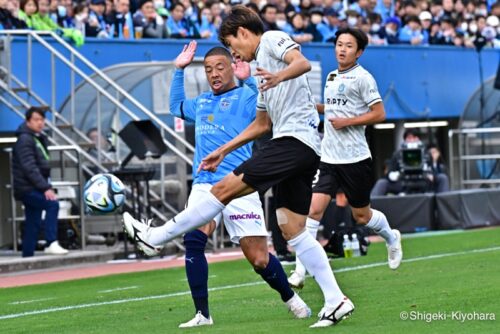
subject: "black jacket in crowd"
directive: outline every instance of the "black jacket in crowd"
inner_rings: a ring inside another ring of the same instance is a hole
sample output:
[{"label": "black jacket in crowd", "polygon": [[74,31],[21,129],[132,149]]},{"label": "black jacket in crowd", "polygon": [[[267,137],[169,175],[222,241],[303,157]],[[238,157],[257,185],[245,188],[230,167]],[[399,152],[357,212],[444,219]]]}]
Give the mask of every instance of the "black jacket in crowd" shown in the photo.
[{"label": "black jacket in crowd", "polygon": [[2,8],[0,8],[0,24],[4,27],[2,28],[7,30],[14,29],[27,29],[27,27],[26,23],[22,20],[20,20],[12,15],[12,14],[9,10]]},{"label": "black jacket in crowd", "polygon": [[12,159],[14,195],[17,200],[21,199],[23,195],[34,190],[44,192],[52,187],[49,182],[50,171],[49,160],[45,157],[48,155],[47,146],[47,138],[42,134],[37,134],[28,128],[26,123],[21,124],[16,132],[17,141],[14,147]]}]

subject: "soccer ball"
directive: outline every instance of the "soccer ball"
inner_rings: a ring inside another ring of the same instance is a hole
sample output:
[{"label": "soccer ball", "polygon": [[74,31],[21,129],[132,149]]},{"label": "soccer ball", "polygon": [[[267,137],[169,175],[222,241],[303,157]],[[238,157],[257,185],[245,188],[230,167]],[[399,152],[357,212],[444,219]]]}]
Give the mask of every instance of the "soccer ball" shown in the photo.
[{"label": "soccer ball", "polygon": [[124,191],[125,187],[120,179],[111,174],[97,174],[85,183],[83,197],[84,195],[84,200],[89,210],[93,213],[102,214],[111,213],[115,211],[123,205],[125,199],[125,195]]}]

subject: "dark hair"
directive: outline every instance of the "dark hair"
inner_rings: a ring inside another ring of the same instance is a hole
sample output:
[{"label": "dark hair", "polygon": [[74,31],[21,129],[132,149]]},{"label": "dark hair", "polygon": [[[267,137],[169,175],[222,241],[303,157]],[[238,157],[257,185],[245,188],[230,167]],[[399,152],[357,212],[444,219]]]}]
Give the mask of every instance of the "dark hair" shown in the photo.
[{"label": "dark hair", "polygon": [[151,2],[153,2],[153,0],[141,0],[140,2],[139,0],[139,5],[138,7],[139,9],[143,7],[146,3]]},{"label": "dark hair", "polygon": [[406,1],[403,3],[403,7],[407,7],[409,6],[415,8],[417,7],[415,3],[414,2],[410,0],[411,1]]},{"label": "dark hair", "polygon": [[[173,2],[169,9],[170,13],[171,12],[178,6],[181,6],[185,12],[186,8],[181,2]],[[152,1],[153,3],[153,0],[149,0]]]},{"label": "dark hair", "polygon": [[413,135],[411,136],[419,137],[420,139],[420,135],[418,131],[418,130],[409,128],[411,129],[406,129],[403,134],[403,139],[406,140],[408,136]]},{"label": "dark hair", "polygon": [[407,18],[407,22],[405,23],[413,22],[418,23],[420,26],[421,22],[421,21],[418,16],[414,15],[412,15]]},{"label": "dark hair", "polygon": [[248,8],[242,5],[238,5],[233,7],[230,13],[222,22],[220,29],[219,35],[219,39],[221,43],[227,46],[225,39],[226,37],[231,36],[236,37],[237,33],[239,27],[242,27],[257,35],[262,35],[264,32],[264,28],[263,23],[259,16],[255,12]]},{"label": "dark hair", "polygon": [[89,137],[91,136],[89,135],[93,132],[97,132],[98,131],[97,127],[91,127],[88,131],[87,129],[86,136]]},{"label": "dark hair", "polygon": [[218,46],[210,49],[205,55],[204,60],[211,56],[220,55],[220,56],[224,56],[229,59],[230,62],[232,62],[232,56],[228,49]]},{"label": "dark hair", "polygon": [[254,3],[250,2],[245,5],[245,6],[251,10],[252,10],[256,13],[259,13],[259,9],[257,5]]},{"label": "dark hair", "polygon": [[45,114],[48,109],[48,107],[42,106],[38,107],[32,106],[26,111],[25,116],[26,120],[29,121],[35,113],[39,114],[42,118],[45,118]]},{"label": "dark hair", "polygon": [[24,11],[25,13],[25,8],[26,4],[30,1],[33,1],[35,5],[37,13],[39,9],[38,0],[21,0],[20,3],[20,9]]},{"label": "dark hair", "polygon": [[337,43],[337,41],[339,37],[343,34],[349,34],[353,36],[356,39],[358,48],[360,50],[365,50],[366,47],[368,43],[368,38],[366,34],[362,31],[360,29],[348,27],[346,28],[342,28],[337,31],[335,35],[334,42],[335,46]]},{"label": "dark hair", "polygon": [[267,4],[260,10],[260,14],[263,15],[266,13],[267,9],[272,8],[276,9],[277,10],[278,10],[277,6],[273,4]]}]

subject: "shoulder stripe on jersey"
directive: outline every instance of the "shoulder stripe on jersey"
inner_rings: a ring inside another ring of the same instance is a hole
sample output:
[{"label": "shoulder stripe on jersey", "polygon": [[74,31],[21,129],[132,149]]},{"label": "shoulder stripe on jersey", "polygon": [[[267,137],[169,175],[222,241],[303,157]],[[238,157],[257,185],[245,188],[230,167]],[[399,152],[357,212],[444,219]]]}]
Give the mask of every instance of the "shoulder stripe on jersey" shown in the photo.
[{"label": "shoulder stripe on jersey", "polygon": [[185,117],[183,109],[183,105],[184,101],[182,102],[181,103],[180,108],[181,116],[180,118],[184,120],[185,120]]},{"label": "shoulder stripe on jersey", "polygon": [[282,52],[282,53],[280,57],[280,59],[283,59],[284,54],[291,48],[295,48],[300,46],[299,45],[295,43],[290,45]]}]

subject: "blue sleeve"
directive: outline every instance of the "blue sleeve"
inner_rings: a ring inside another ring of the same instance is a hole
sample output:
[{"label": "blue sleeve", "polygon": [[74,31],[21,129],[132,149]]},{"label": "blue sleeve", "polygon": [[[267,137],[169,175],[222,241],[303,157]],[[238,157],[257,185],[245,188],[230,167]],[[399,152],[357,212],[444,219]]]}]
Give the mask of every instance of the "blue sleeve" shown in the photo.
[{"label": "blue sleeve", "polygon": [[186,99],[184,88],[184,70],[176,69],[171,83],[170,90],[170,103],[169,105],[171,114],[187,121],[195,122],[196,114],[196,109],[197,99]]},{"label": "blue sleeve", "polygon": [[260,92],[258,90],[256,79],[252,76],[251,76],[245,80],[241,80],[239,85],[241,88],[244,84],[254,92],[256,93]]}]

